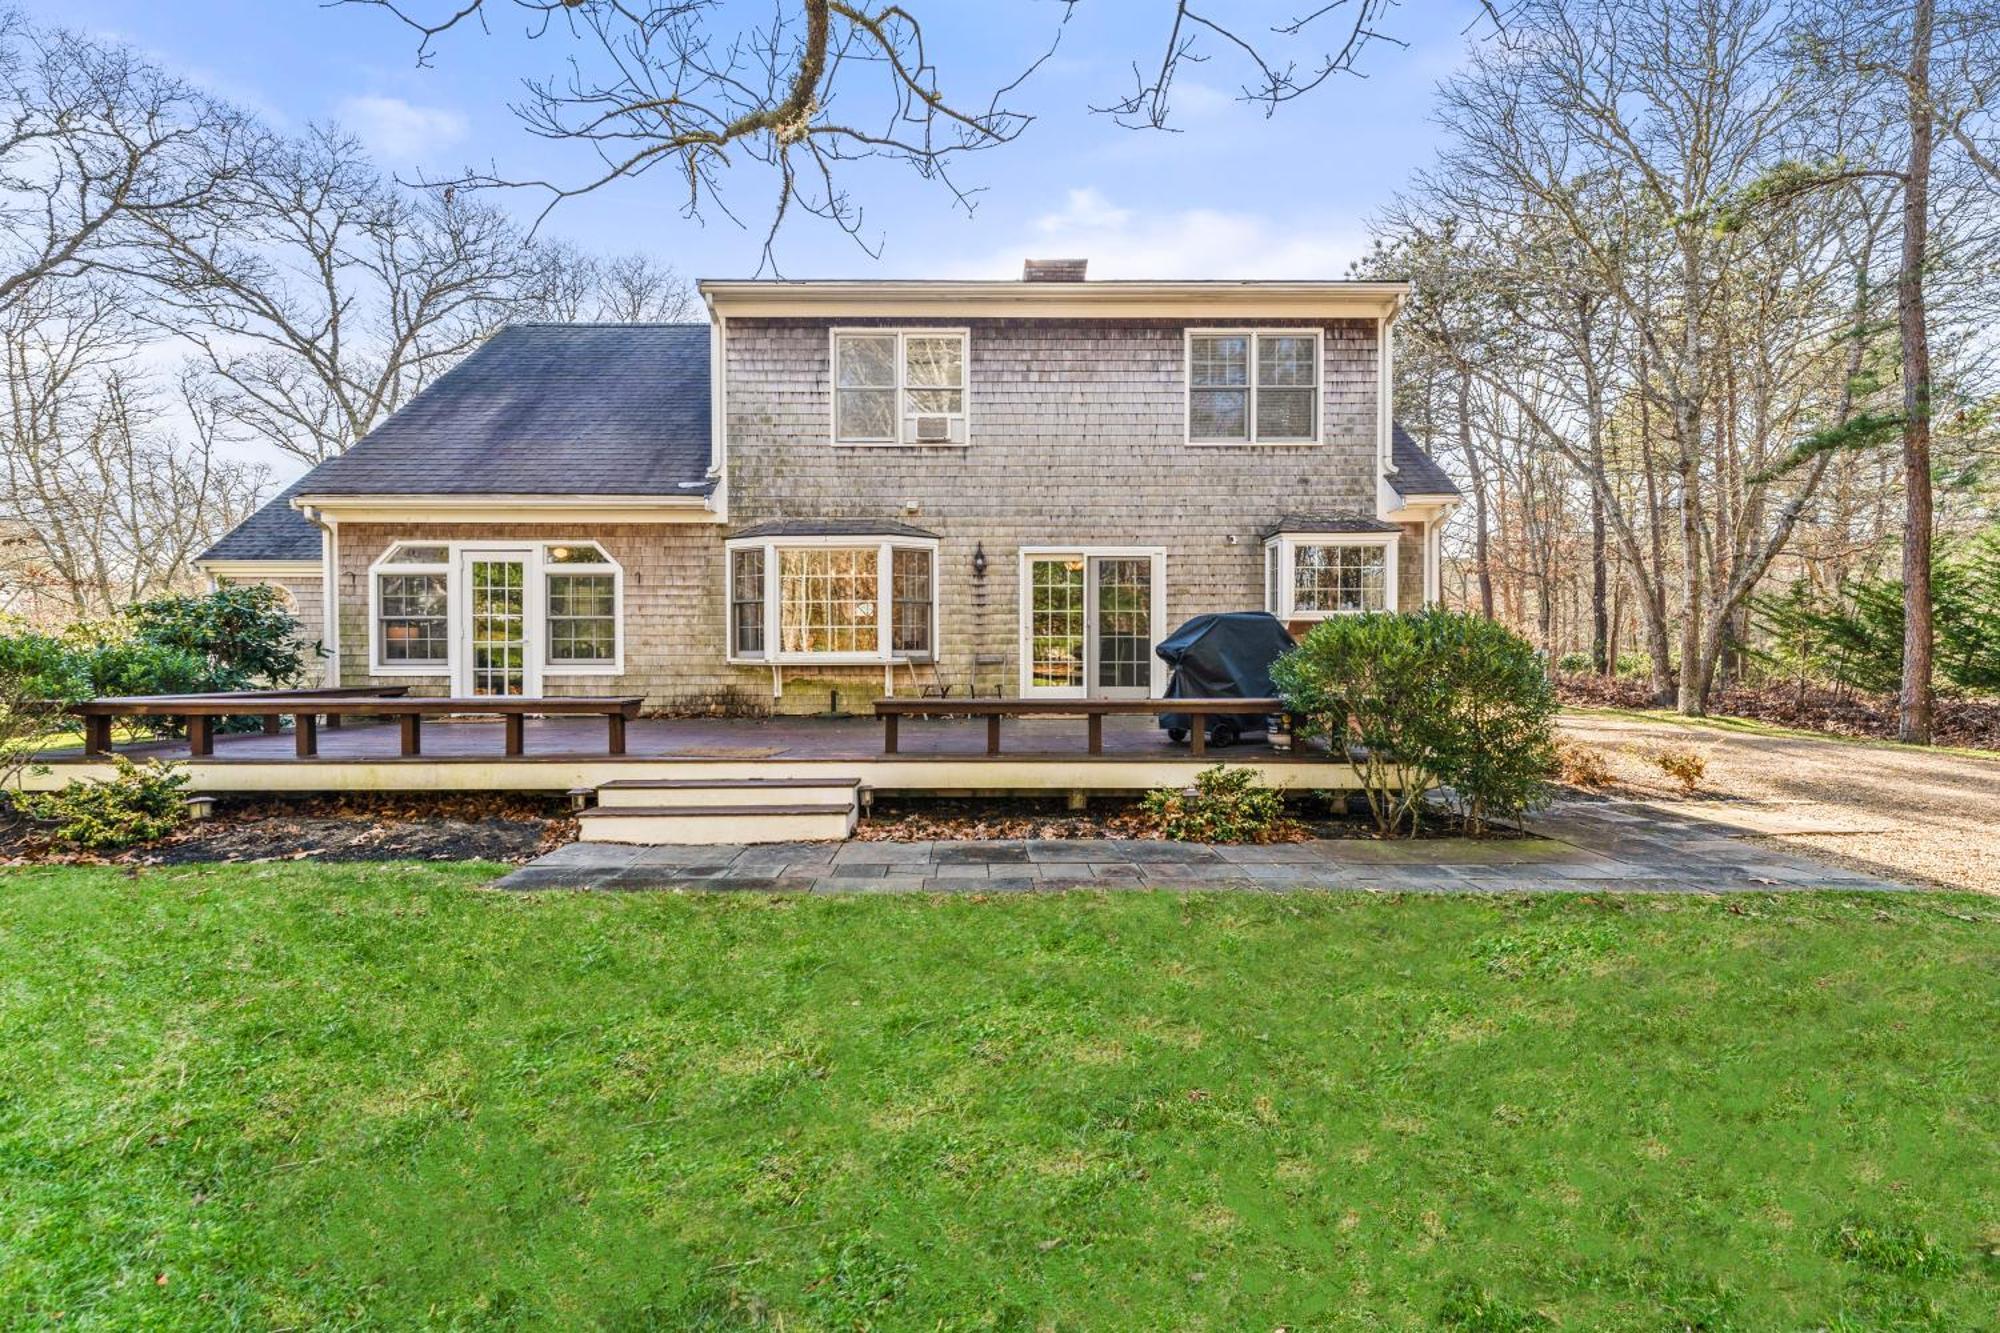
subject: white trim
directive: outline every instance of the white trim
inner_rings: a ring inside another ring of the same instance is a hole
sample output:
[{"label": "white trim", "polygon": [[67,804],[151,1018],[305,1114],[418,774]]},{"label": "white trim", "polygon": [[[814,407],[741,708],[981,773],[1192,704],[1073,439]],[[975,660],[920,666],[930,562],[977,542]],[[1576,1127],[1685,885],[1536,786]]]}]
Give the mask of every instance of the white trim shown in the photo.
[{"label": "white trim", "polygon": [[[942,649],[940,540],[874,533],[842,535],[739,537],[724,542],[723,571],[725,659],[733,666],[836,665],[892,665],[913,660],[939,661]],[[781,651],[778,571],[780,550],[808,548],[864,550],[875,549],[877,574],[876,615],[877,647],[872,653],[806,653]],[[895,654],[890,645],[893,587],[893,550],[925,550],[931,558],[931,647],[924,660]],[[752,548],[764,550],[763,601],[765,654],[747,658],[737,654],[733,629],[734,552]]]},{"label": "white trim", "polygon": [[[469,563],[466,556],[497,552],[526,552],[524,601],[529,639],[529,684],[537,687],[544,678],[618,676],[625,672],[626,642],[626,570],[600,538],[579,535],[544,538],[453,540],[409,536],[392,538],[369,566],[366,576],[368,667],[370,676],[450,678],[454,689],[469,685],[469,654],[463,651],[466,633],[464,581]],[[608,663],[557,663],[547,660],[547,576],[552,573],[611,574],[614,579],[614,658]],[[443,574],[447,581],[447,655],[444,663],[386,663],[381,654],[379,576],[385,573]],[[606,556],[603,562],[560,564],[545,559],[545,548],[566,545],[593,545]],[[404,546],[442,546],[448,553],[444,564],[389,561],[388,556]]]},{"label": "white trim", "polygon": [[[1349,611],[1300,611],[1296,609],[1296,551],[1298,546],[1378,546],[1384,548],[1384,612],[1399,611],[1398,580],[1401,533],[1354,533],[1301,531],[1277,533],[1265,539],[1267,611],[1284,622],[1319,620],[1341,615],[1363,614]],[[1278,557],[1276,590],[1280,599],[1279,606],[1268,605],[1270,587],[1268,573],[1269,553],[1275,547]]]},{"label": "white trim", "polygon": [[[222,559],[194,562],[194,567],[211,579],[226,579],[242,581],[287,581],[318,576],[323,568],[323,558],[307,560],[242,560]],[[322,550],[325,538],[322,533]]]},{"label": "white trim", "polygon": [[[1183,329],[1183,442],[1194,447],[1249,448],[1317,447],[1325,442],[1325,405],[1327,376],[1325,330],[1321,327],[1240,326],[1236,327],[1190,327]],[[1314,340],[1313,433],[1308,437],[1261,439],[1257,433],[1258,357],[1257,339],[1268,336],[1296,337],[1309,336]],[[1242,438],[1197,438],[1193,435],[1192,406],[1192,341],[1197,337],[1229,336],[1241,335],[1249,338],[1246,371],[1246,436]]]},{"label": "white trim", "polygon": [[[1032,684],[1032,584],[1028,571],[1033,560],[1060,557],[1080,557],[1086,561],[1086,608],[1089,599],[1088,564],[1094,558],[1146,558],[1151,561],[1152,587],[1153,642],[1156,646],[1168,627],[1166,569],[1168,549],[1162,546],[1139,546],[1062,544],[1021,546],[1017,554],[1017,678],[1020,697],[1044,699],[1091,698],[1087,664],[1084,684],[1080,687],[1037,687]],[[1150,664],[1149,697],[1163,697],[1168,676],[1164,662],[1154,652]],[[1088,643],[1090,632],[1086,611],[1085,637]]]},{"label": "white trim", "polygon": [[448,652],[453,695],[468,698],[474,693],[472,680],[471,621],[468,614],[472,565],[482,559],[510,562],[518,555],[523,578],[523,668],[522,695],[533,697],[541,692],[543,642],[546,633],[543,591],[535,570],[540,563],[539,543],[532,541],[493,541],[453,542],[447,615],[450,632]]},{"label": "white trim", "polygon": [[[964,449],[971,443],[972,368],[970,327],[964,326],[921,326],[835,325],[828,328],[828,440],[834,447],[844,449]],[[838,344],[842,337],[896,337],[894,400],[895,439],[844,439],[839,436],[838,397],[840,389]],[[959,389],[964,404],[960,413],[950,414],[961,437],[942,441],[921,441],[903,436],[908,415],[904,410],[905,396],[910,388],[907,381],[907,341],[912,337],[957,337],[961,344],[962,383]]]},{"label": "white trim", "polygon": [[965,317],[970,309],[992,317],[1124,318],[1130,317],[1183,318],[1192,310],[1211,318],[1376,318],[1399,307],[1409,291],[1408,283],[1331,281],[1115,281],[1063,282],[882,280],[812,281],[706,280],[697,285],[713,314],[743,317]]},{"label": "white trim", "polygon": [[454,496],[416,495],[327,495],[293,497],[293,507],[305,511],[337,512],[340,521],[400,523],[511,523],[588,522],[599,524],[680,523],[719,524],[727,519],[712,506],[712,497],[699,495],[677,496],[480,495]]}]

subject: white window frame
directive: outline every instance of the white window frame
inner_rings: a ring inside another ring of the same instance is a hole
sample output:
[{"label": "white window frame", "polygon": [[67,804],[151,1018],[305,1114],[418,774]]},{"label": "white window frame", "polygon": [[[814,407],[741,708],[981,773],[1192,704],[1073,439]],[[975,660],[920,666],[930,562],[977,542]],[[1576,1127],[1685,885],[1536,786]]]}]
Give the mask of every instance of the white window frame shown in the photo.
[{"label": "white window frame", "polygon": [[[840,325],[829,328],[828,422],[830,443],[839,448],[895,448],[954,449],[967,447],[971,439],[972,370],[969,327],[891,327]],[[843,337],[896,337],[895,437],[887,439],[844,439],[839,432],[838,398],[839,392],[839,342]],[[908,383],[907,340],[913,337],[956,337],[961,343],[963,375],[963,411],[948,415],[956,422],[957,435],[949,441],[921,441],[905,437],[906,422],[911,414],[904,412]]]},{"label": "white window frame", "polygon": [[[1326,365],[1325,330],[1319,327],[1193,327],[1183,330],[1183,428],[1185,443],[1198,447],[1314,447],[1322,444],[1325,438]],[[1257,424],[1257,339],[1267,336],[1310,337],[1314,342],[1313,432],[1309,437],[1260,439]],[[1247,371],[1247,437],[1236,438],[1205,438],[1194,435],[1192,413],[1192,345],[1196,337],[1243,336],[1250,338]]]},{"label": "white window frame", "polygon": [[[1335,616],[1364,614],[1360,611],[1301,611],[1296,608],[1296,551],[1301,546],[1381,547],[1384,551],[1384,612],[1398,611],[1399,551],[1399,533],[1369,533],[1287,532],[1273,535],[1265,540],[1266,578],[1266,610],[1282,621],[1314,621]],[[1270,605],[1269,563],[1275,554],[1277,565],[1276,589],[1280,604]]]},{"label": "white window frame", "polygon": [[[625,627],[625,580],[623,567],[601,541],[579,538],[572,540],[549,540],[536,543],[534,596],[541,601],[540,613],[533,622],[540,629],[539,670],[543,676],[593,676],[622,674],[624,667]],[[610,575],[613,579],[614,652],[610,662],[558,662],[549,657],[553,644],[549,629],[547,598],[549,577],[569,574],[592,576]],[[559,562],[547,557],[550,547],[591,545],[604,555],[604,560],[595,562]]]},{"label": "white window frame", "polygon": [[[400,538],[390,542],[369,568],[367,577],[368,667],[371,677],[441,677],[458,680],[468,626],[463,586],[470,559],[498,553],[525,552],[526,612],[531,639],[529,681],[536,684],[549,677],[617,676],[625,671],[626,625],[626,572],[605,542],[590,536],[464,541]],[[614,581],[614,657],[609,663],[556,663],[548,661],[547,574],[552,573],[612,574]],[[442,574],[446,577],[448,649],[445,662],[416,664],[386,662],[382,655],[379,574]],[[595,547],[606,555],[605,561],[586,564],[555,563],[545,556],[548,548],[566,545]],[[400,546],[437,546],[448,552],[446,564],[416,564],[388,559]]]},{"label": "white window frame", "polygon": [[[732,538],[724,543],[723,569],[725,660],[732,665],[751,666],[802,664],[835,665],[877,665],[940,660],[942,648],[939,547],[938,539],[868,534]],[[873,548],[876,554],[876,649],[865,652],[843,653],[783,651],[780,647],[780,551],[815,548],[863,550]],[[931,560],[931,645],[927,656],[894,653],[891,642],[893,606],[893,553],[897,550],[924,550]],[[757,656],[738,655],[731,617],[735,600],[734,553],[752,548],[763,550],[763,582],[764,654]]]},{"label": "white window frame", "polygon": [[[1037,686],[1033,685],[1031,564],[1034,560],[1069,557],[1082,558],[1086,563],[1086,608],[1090,603],[1088,564],[1092,558],[1147,558],[1151,561],[1154,645],[1172,629],[1167,613],[1167,548],[1160,546],[1066,545],[1024,546],[1019,550],[1017,572],[1018,629],[1017,654],[1019,697],[1044,699],[1089,698],[1091,686],[1088,664],[1082,686]],[[1163,697],[1168,679],[1166,664],[1154,653],[1150,661],[1149,697]],[[1086,609],[1085,636],[1088,643],[1090,628]]]}]

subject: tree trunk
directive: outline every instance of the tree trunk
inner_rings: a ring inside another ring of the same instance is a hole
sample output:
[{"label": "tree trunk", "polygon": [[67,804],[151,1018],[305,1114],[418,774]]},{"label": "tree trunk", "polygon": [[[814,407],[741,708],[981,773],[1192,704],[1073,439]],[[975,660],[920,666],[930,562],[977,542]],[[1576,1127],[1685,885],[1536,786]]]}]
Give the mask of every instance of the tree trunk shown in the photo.
[{"label": "tree trunk", "polygon": [[1905,475],[1906,507],[1902,557],[1905,594],[1904,655],[1899,714],[1899,740],[1928,745],[1932,739],[1933,612],[1931,583],[1933,510],[1932,505],[1930,408],[1931,388],[1924,286],[1928,225],[1928,190],[1934,131],[1929,78],[1935,0],[1917,0],[1914,9],[1908,104],[1911,149],[1905,179],[1901,260],[1897,284],[1897,311],[1902,350],[1903,404],[1903,466]]},{"label": "tree trunk", "polygon": [[1457,384],[1457,409],[1459,440],[1473,494],[1475,529],[1475,561],[1481,614],[1490,621],[1494,616],[1494,595],[1490,557],[1489,520],[1485,476],[1473,444],[1470,414],[1470,366],[1460,365]]}]

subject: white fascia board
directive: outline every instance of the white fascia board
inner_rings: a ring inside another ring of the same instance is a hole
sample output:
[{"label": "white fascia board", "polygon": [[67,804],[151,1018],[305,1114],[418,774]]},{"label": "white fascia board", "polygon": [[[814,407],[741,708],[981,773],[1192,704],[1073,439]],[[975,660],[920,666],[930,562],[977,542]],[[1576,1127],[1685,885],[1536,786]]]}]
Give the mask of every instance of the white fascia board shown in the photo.
[{"label": "white fascia board", "polygon": [[611,523],[720,524],[726,521],[707,496],[606,495],[327,495],[294,496],[292,506],[303,511],[324,513],[343,522],[408,522],[412,521],[534,523],[588,520]]},{"label": "white fascia board", "polygon": [[1276,314],[1325,318],[1382,318],[1399,309],[1409,287],[1403,283],[1316,281],[1240,281],[1172,282],[1097,281],[1073,283],[1002,281],[804,281],[704,280],[698,287],[711,311],[724,316],[955,316],[1099,318],[1136,317],[1255,317]]}]

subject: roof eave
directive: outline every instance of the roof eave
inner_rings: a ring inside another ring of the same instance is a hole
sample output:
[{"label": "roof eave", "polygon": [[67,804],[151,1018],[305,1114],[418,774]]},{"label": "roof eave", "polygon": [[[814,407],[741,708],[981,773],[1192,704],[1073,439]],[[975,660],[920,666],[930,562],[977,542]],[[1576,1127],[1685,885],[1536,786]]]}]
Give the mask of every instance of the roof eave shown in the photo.
[{"label": "roof eave", "polygon": [[698,287],[711,313],[727,316],[894,315],[964,314],[969,308],[984,308],[1000,315],[1052,315],[1090,318],[1201,312],[1210,315],[1317,314],[1323,316],[1394,317],[1410,287],[1400,282],[1295,281],[1096,281],[1076,283],[1040,283],[1013,281],[912,281],[844,280],[824,281],[704,280]]}]

